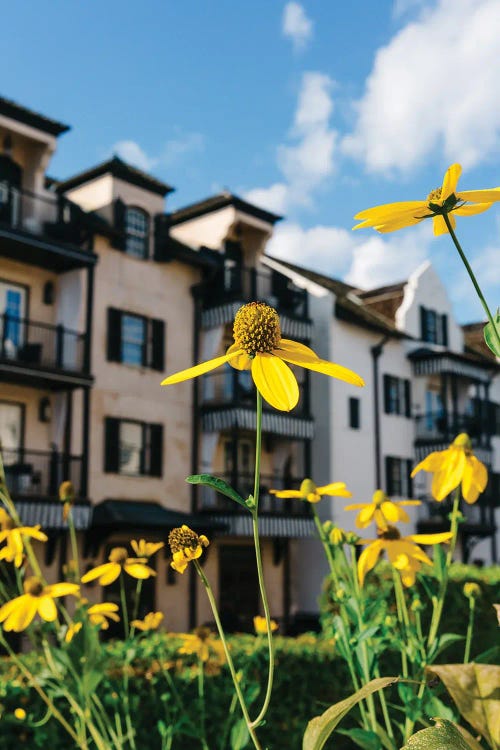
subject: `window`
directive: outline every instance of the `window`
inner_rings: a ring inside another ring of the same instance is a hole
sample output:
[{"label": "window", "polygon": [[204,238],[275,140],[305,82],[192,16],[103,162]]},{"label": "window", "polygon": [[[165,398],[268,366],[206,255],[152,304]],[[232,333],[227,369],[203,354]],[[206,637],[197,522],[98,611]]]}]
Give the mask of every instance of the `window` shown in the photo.
[{"label": "window", "polygon": [[386,475],[386,494],[391,497],[395,496],[406,498],[411,498],[413,492],[412,483],[410,476],[414,462],[410,459],[388,456],[385,459]]},{"label": "window", "polygon": [[162,320],[151,319],[113,308],[108,308],[107,353],[107,360],[138,366],[164,371],[164,349],[165,325]]},{"label": "window", "polygon": [[24,338],[24,327],[27,303],[27,288],[7,281],[0,281],[0,313],[2,313],[1,324],[2,348],[2,353],[6,356],[13,355],[17,352],[18,348],[22,346]]},{"label": "window", "polygon": [[141,209],[134,207],[127,207],[125,210],[125,252],[130,255],[140,258],[147,258],[149,254],[149,218],[146,212]]},{"label": "window", "polygon": [[386,414],[390,414],[406,416],[407,418],[411,418],[411,385],[409,380],[386,374],[384,374],[384,410]]},{"label": "window", "polygon": [[349,397],[349,424],[350,428],[355,429],[360,429],[360,399],[356,397]]},{"label": "window", "polygon": [[163,424],[149,424],[133,420],[122,420],[110,417],[105,417],[105,464],[104,468],[105,472],[136,476],[147,476],[162,477],[163,442]]},{"label": "window", "polygon": [[448,342],[448,319],[446,314],[438,314],[436,311],[420,306],[421,330],[421,337],[422,341],[447,346]]},{"label": "window", "polygon": [[24,405],[12,402],[0,401],[0,447],[3,463],[7,466],[19,462],[20,458],[23,440],[24,412]]}]

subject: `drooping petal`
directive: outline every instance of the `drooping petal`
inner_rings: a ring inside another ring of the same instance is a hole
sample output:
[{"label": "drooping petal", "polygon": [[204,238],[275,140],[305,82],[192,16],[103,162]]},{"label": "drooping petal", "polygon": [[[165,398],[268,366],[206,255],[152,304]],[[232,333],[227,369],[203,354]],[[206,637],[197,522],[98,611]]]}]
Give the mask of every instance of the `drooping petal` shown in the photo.
[{"label": "drooping petal", "polygon": [[444,451],[436,451],[431,453],[427,456],[412,469],[411,476],[412,478],[421,470],[432,473],[440,470],[447,457],[450,448]]},{"label": "drooping petal", "polygon": [[289,411],[295,407],[299,399],[299,390],[296,378],[290,368],[279,358],[271,354],[257,353],[252,362],[252,376],[256,386],[264,399],[275,408],[284,411]]},{"label": "drooping petal", "polygon": [[228,354],[218,357],[171,375],[164,379],[161,383],[162,386],[174,384],[197,377],[212,370],[237,357],[242,350],[238,349],[230,354]]},{"label": "drooping petal", "polygon": [[20,632],[24,630],[30,625],[36,614],[37,610],[37,598],[28,594],[17,598],[18,606],[11,611],[4,624],[4,629],[7,631],[13,630],[16,632]]},{"label": "drooping petal", "polygon": [[125,571],[131,576],[137,579],[146,579],[152,576],[156,575],[155,571],[143,564],[139,563],[129,563],[125,562],[124,567]]},{"label": "drooping petal", "polygon": [[488,476],[486,468],[475,456],[472,455],[467,458],[463,476],[461,488],[464,499],[467,503],[472,504],[476,502],[479,496],[485,489],[488,481]]},{"label": "drooping petal", "polygon": [[19,599],[27,595],[22,595],[22,597],[17,597],[5,603],[0,609],[0,623],[2,622],[15,610],[19,603]]},{"label": "drooping petal", "polygon": [[234,368],[241,371],[244,370],[250,370],[252,361],[248,354],[244,351],[234,342],[226,351],[226,355],[231,355],[235,354],[236,356],[229,361],[229,364]]},{"label": "drooping petal", "polygon": [[270,489],[269,493],[274,495],[279,498],[286,499],[295,498],[299,498],[299,499],[303,497],[302,493],[298,490],[278,490]]},{"label": "drooping petal", "polygon": [[461,164],[455,163],[448,168],[444,176],[441,192],[441,201],[445,201],[448,197],[456,192],[457,185],[462,171]]},{"label": "drooping petal", "polygon": [[497,188],[467,191],[461,191],[456,195],[460,200],[471,201],[469,202],[478,203],[495,202],[500,200],[500,187]]},{"label": "drooping petal", "polygon": [[53,584],[45,586],[44,593],[52,597],[52,598],[70,595],[74,595],[78,594],[79,590],[79,585],[74,583],[64,582]]},{"label": "drooping petal", "polygon": [[[433,218],[433,226],[434,236],[440,236],[449,232],[448,228],[444,219],[442,215],[435,215]],[[449,222],[454,230],[456,226],[456,221],[453,214],[448,214]]]},{"label": "drooping petal", "polygon": [[356,504],[351,504],[344,506],[344,510],[358,510],[367,507],[367,503],[354,503]]},{"label": "drooping petal", "polygon": [[447,459],[443,464],[439,472],[434,473],[431,491],[433,496],[437,501],[441,501],[451,493],[461,483],[466,462],[466,458],[464,450],[457,448],[450,448]]},{"label": "drooping petal", "polygon": [[48,539],[47,535],[40,530],[40,526],[38,525],[34,527],[21,527],[16,530],[21,534],[37,540],[46,542]]},{"label": "drooping petal", "polygon": [[40,617],[44,620],[48,622],[53,622],[57,617],[57,609],[53,599],[49,595],[39,597],[37,610]]},{"label": "drooping petal", "polygon": [[317,358],[313,359],[302,353],[285,351],[277,349],[272,352],[285,361],[295,365],[339,379],[357,386],[364,386],[364,380],[352,370],[337,364],[323,360]]},{"label": "drooping petal", "polygon": [[96,579],[106,575],[116,568],[117,572],[116,576],[111,580],[115,580],[119,576],[120,570],[120,566],[116,563],[112,562],[108,562],[101,565],[89,571],[82,576],[81,582],[85,584]]},{"label": "drooping petal", "polygon": [[480,203],[465,205],[453,210],[454,215],[465,216],[469,216],[478,214],[483,212],[489,209],[493,204],[490,202],[486,203]]},{"label": "drooping petal", "polygon": [[295,354],[301,355],[311,362],[320,361],[320,359],[316,353],[309,347],[297,341],[281,338],[279,346],[275,351],[277,356],[281,356],[280,352],[282,351],[293,356]]},{"label": "drooping petal", "polygon": [[424,534],[414,534],[410,535],[405,539],[411,540],[419,544],[430,545],[448,542],[452,536],[452,532],[440,532],[442,533]]},{"label": "drooping petal", "polygon": [[370,524],[372,520],[375,513],[376,507],[375,505],[371,503],[363,508],[358,515],[355,522],[356,527],[360,528],[364,528]]},{"label": "drooping petal", "polygon": [[382,543],[380,540],[376,540],[363,550],[358,560],[358,575],[361,586],[363,585],[366,575],[375,565],[382,550]]},{"label": "drooping petal", "polygon": [[352,493],[348,490],[344,482],[335,482],[327,485],[323,486],[317,488],[317,492],[321,495],[337,496],[342,497],[352,497]]}]

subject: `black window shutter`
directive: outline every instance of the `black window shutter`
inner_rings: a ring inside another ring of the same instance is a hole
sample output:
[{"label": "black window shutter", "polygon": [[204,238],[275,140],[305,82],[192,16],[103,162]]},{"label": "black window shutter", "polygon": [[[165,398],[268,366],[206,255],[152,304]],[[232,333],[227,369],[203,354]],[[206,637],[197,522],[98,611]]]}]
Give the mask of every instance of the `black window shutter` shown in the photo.
[{"label": "black window shutter", "polygon": [[404,383],[404,405],[405,415],[407,418],[411,418],[411,384],[409,380],[405,378]]},{"label": "black window shutter", "polygon": [[421,337],[422,341],[428,341],[427,313],[426,308],[421,305],[420,308],[420,319]]},{"label": "black window shutter", "polygon": [[165,347],[164,343],[165,335],[165,326],[164,321],[157,319],[151,320],[152,334],[151,367],[156,370],[164,371],[165,367],[165,357],[164,353]]},{"label": "black window shutter", "polygon": [[356,397],[349,397],[349,426],[353,429],[360,429],[360,399]]},{"label": "black window shutter", "polygon": [[162,475],[163,451],[163,424],[152,424],[149,426],[150,430],[150,476],[161,477]]},{"label": "black window shutter", "polygon": [[392,466],[393,458],[387,455],[385,458],[386,492],[389,497],[393,494],[392,471]]},{"label": "black window shutter", "polygon": [[409,499],[413,498],[413,481],[411,477],[411,473],[413,468],[413,462],[410,458],[405,461],[406,469],[406,478],[408,490],[407,498]]},{"label": "black window shutter", "polygon": [[111,307],[107,309],[107,360],[110,361],[120,362],[122,358],[121,355],[121,311]]},{"label": "black window shutter", "polygon": [[448,346],[448,315],[444,314],[440,316],[441,328],[441,338],[440,342],[444,347]]},{"label": "black window shutter", "polygon": [[116,418],[106,417],[105,420],[104,458],[104,472],[118,472],[119,468],[119,436],[120,420]]},{"label": "black window shutter", "polygon": [[384,374],[383,378],[384,398],[384,410],[386,414],[391,414],[391,397],[390,399],[391,391],[391,375]]},{"label": "black window shutter", "polygon": [[112,246],[120,250],[125,250],[126,239],[125,232],[125,224],[126,204],[119,198],[114,202],[113,211],[113,227],[116,233],[114,237],[113,236]]}]

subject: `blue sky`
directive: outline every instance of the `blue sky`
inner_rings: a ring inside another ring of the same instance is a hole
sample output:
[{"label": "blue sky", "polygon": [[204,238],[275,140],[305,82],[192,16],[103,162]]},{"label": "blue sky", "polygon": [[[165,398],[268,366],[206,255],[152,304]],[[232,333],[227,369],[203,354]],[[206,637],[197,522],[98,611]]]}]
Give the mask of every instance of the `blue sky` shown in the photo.
[{"label": "blue sky", "polygon": [[[352,233],[353,215],[362,208],[395,200],[421,199],[441,183],[446,166],[457,161],[465,168],[459,186],[466,190],[500,185],[500,2],[494,0],[356,0],[350,2],[235,0],[148,0],[142,4],[112,0],[83,3],[60,0],[20,0],[2,8],[3,33],[0,62],[4,74],[1,94],[71,125],[48,172],[63,179],[116,153],[177,187],[166,208],[175,209],[225,188],[285,215],[268,251],[366,288],[403,279],[426,258],[430,258],[445,281],[461,322],[482,318],[482,312],[449,237],[433,238],[430,222],[383,237],[370,230]],[[500,304],[500,204],[481,216],[459,219],[458,232],[492,308]]]}]

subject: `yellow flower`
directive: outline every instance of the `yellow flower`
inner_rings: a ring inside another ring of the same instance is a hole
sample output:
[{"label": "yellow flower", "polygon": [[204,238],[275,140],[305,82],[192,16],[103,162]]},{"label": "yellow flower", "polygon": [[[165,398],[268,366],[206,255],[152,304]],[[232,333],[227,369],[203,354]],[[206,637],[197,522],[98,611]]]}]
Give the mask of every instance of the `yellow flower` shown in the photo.
[{"label": "yellow flower", "polygon": [[15,718],[21,721],[25,720],[27,716],[26,712],[23,708],[19,707],[14,710],[14,714]]},{"label": "yellow flower", "polygon": [[357,516],[355,524],[358,528],[366,528],[374,520],[378,528],[386,529],[388,522],[393,523],[399,521],[409,522],[410,518],[401,506],[418,505],[422,503],[417,500],[411,500],[391,501],[387,495],[381,490],[376,490],[373,496],[371,503],[365,503],[353,504],[345,506],[345,510],[361,510]]},{"label": "yellow flower", "polygon": [[182,639],[183,643],[178,652],[185,655],[194,655],[201,661],[205,663],[210,659],[222,664],[225,662],[225,655],[222,642],[206,627],[199,627],[194,630],[192,634],[176,634]]},{"label": "yellow flower", "polygon": [[346,541],[346,532],[339,527],[333,525],[328,534],[328,539],[331,545],[336,546],[342,546]]},{"label": "yellow flower", "polygon": [[37,614],[45,621],[52,622],[57,619],[57,609],[53,598],[70,595],[76,595],[79,591],[79,585],[71,583],[60,583],[44,586],[38,577],[29,577],[23,582],[24,594],[15,598],[3,605],[0,609],[0,622],[4,623],[4,631],[10,631],[21,632],[29,626]]},{"label": "yellow flower", "polygon": [[226,354],[172,375],[162,381],[162,385],[169,385],[202,375],[228,362],[233,367],[239,370],[251,370],[253,381],[264,399],[276,409],[289,411],[295,407],[299,398],[299,389],[295,375],[286,363],[295,365],[340,379],[358,386],[364,385],[362,378],[347,368],[321,359],[308,347],[295,341],[281,338],[279,316],[273,308],[261,302],[252,302],[241,307],[236,314],[233,327],[234,343],[228,349]]},{"label": "yellow flower", "polygon": [[478,499],[479,494],[483,492],[487,484],[488,478],[486,467],[472,454],[470,437],[465,433],[461,433],[455,439],[448,449],[431,453],[413,469],[411,476],[414,477],[419,471],[423,470],[434,474],[431,491],[435,500],[441,501],[461,484],[461,489],[464,500],[471,505]]},{"label": "yellow flower", "polygon": [[381,233],[386,233],[419,223],[426,218],[432,217],[434,233],[436,237],[449,232],[442,214],[448,214],[451,226],[455,228],[456,222],[452,213],[461,216],[471,216],[485,211],[491,207],[492,203],[500,200],[500,188],[457,192],[456,188],[461,172],[461,166],[457,164],[452,164],[445,173],[442,186],[434,190],[422,201],[398,202],[378,206],[361,211],[354,218],[362,221],[354,229],[370,227]]},{"label": "yellow flower", "polygon": [[417,544],[431,545],[449,541],[452,536],[451,532],[447,532],[432,534],[415,534],[403,537],[395,527],[389,526],[384,530],[380,530],[377,539],[360,540],[359,544],[368,544],[361,554],[358,561],[358,576],[361,585],[363,585],[366,574],[374,568],[382,551],[386,551],[389,561],[399,571],[404,586],[411,586],[415,581],[416,574],[420,569],[423,563],[432,564],[431,560]]},{"label": "yellow flower", "polygon": [[119,609],[118,605],[114,603],[101,603],[99,604],[95,604],[88,608],[87,613],[91,624],[99,626],[102,630],[106,630],[109,628],[109,624],[108,620],[112,620],[116,622],[120,622],[120,618],[117,613]]},{"label": "yellow flower", "polygon": [[24,545],[23,536],[40,541],[46,542],[48,538],[44,533],[40,531],[40,525],[30,527],[16,526],[14,520],[7,514],[5,510],[0,508],[0,543],[6,541],[5,545],[0,551],[0,560],[5,560],[8,562],[14,562],[15,567],[21,567],[23,560]]},{"label": "yellow flower", "polygon": [[70,643],[75,635],[82,629],[82,622],[77,622],[75,623],[71,623],[68,627],[64,639],[66,643]]},{"label": "yellow flower", "polygon": [[130,543],[137,557],[142,557],[149,558],[153,555],[158,551],[164,547],[164,542],[154,543],[150,542],[146,542],[143,538],[138,541],[132,539]]},{"label": "yellow flower", "polygon": [[[253,622],[255,631],[257,635],[267,634],[268,631],[267,626],[266,618],[258,615],[253,618]],[[270,627],[272,633],[278,629],[278,625],[275,621],[271,619],[270,622]]]},{"label": "yellow flower", "polygon": [[205,535],[198,535],[186,525],[175,528],[169,534],[168,542],[174,559],[171,563],[171,567],[178,572],[183,574],[189,562],[199,558],[203,551],[203,547],[209,546],[209,541]]},{"label": "yellow flower", "polygon": [[74,503],[75,499],[75,492],[74,487],[71,481],[67,480],[62,482],[59,488],[59,498],[63,505],[63,520],[66,521],[68,517],[70,510]]},{"label": "yellow flower", "polygon": [[163,612],[149,612],[143,620],[134,620],[131,622],[131,626],[142,631],[155,630],[159,627],[164,617]]},{"label": "yellow flower", "polygon": [[132,577],[138,579],[145,579],[156,575],[155,571],[145,564],[147,560],[143,557],[133,558],[128,557],[127,549],[121,547],[117,547],[112,549],[108,558],[109,562],[101,565],[88,572],[81,578],[81,582],[85,584],[93,580],[97,579],[100,584],[104,586],[111,584],[118,578],[122,570]]},{"label": "yellow flower", "polygon": [[474,599],[478,598],[481,594],[481,587],[475,582],[466,582],[463,587],[463,592],[466,597],[470,599]]},{"label": "yellow flower", "polygon": [[296,498],[311,503],[318,503],[323,495],[347,497],[351,497],[352,493],[347,490],[345,483],[341,482],[331,483],[325,486],[317,487],[311,479],[307,478],[302,481],[299,490],[269,490],[270,494],[274,494],[276,497],[285,499]]}]

